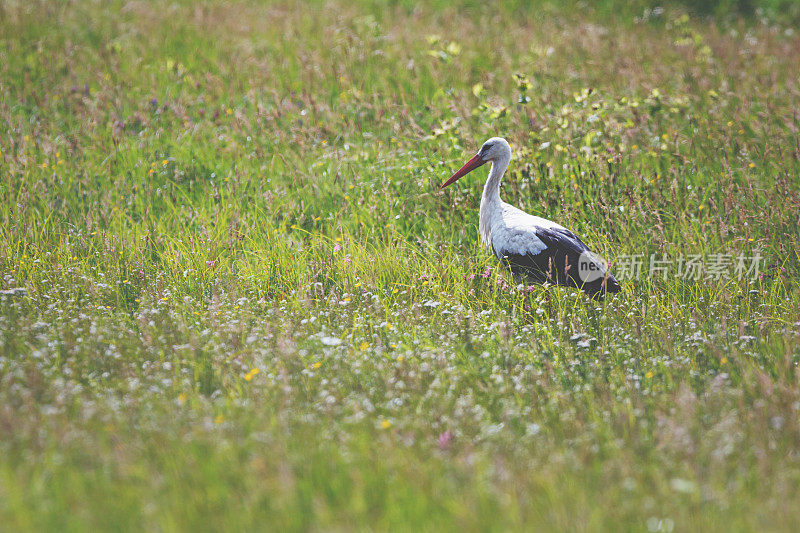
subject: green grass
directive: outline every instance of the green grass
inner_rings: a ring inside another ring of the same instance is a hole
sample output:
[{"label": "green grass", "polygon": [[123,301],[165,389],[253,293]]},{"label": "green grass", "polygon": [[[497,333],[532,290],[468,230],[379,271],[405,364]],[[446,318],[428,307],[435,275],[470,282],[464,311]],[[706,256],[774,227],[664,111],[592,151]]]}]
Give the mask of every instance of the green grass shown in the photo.
[{"label": "green grass", "polygon": [[[797,530],[800,526],[800,282],[800,144],[797,9],[778,2],[722,2],[644,12],[647,4],[430,2],[194,3],[195,2],[0,2],[0,289],[26,288],[26,295],[0,295],[0,530],[509,530]],[[441,193],[437,187],[493,134],[507,137],[516,151],[502,191],[504,200],[569,227],[614,264],[634,254],[667,258],[762,255],[760,276],[627,279],[622,292],[599,304],[570,289],[516,289],[478,240],[477,213],[485,173],[477,171]]]}]

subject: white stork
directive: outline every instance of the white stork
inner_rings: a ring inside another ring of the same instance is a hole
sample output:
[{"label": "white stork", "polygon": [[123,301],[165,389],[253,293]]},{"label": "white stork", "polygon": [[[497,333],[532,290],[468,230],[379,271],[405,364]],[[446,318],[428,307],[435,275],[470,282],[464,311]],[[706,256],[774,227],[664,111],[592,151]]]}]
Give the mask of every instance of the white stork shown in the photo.
[{"label": "white stork", "polygon": [[491,169],[485,185],[480,205],[479,230],[483,243],[490,248],[498,259],[510,269],[518,280],[525,278],[537,283],[548,282],[557,285],[578,287],[593,298],[601,298],[607,292],[620,292],[620,285],[607,269],[607,265],[597,256],[572,232],[552,221],[532,215],[502,201],[499,194],[500,182],[511,160],[511,147],[504,138],[494,137],[485,142],[478,153],[444,183],[441,189],[453,183],[471,171],[491,161]]}]

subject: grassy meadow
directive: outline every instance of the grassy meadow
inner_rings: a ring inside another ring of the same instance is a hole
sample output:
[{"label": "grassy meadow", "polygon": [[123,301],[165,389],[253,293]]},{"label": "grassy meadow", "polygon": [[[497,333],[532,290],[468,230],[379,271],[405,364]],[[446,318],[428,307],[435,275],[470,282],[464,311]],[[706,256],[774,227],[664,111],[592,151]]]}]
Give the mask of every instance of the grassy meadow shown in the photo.
[{"label": "grassy meadow", "polygon": [[[800,527],[800,37],[800,8],[787,2],[671,3],[649,10],[646,2],[366,2],[16,1],[0,0],[0,442],[0,531],[156,530],[424,530],[797,531]],[[569,227],[618,270],[626,257],[643,256],[643,272],[623,278],[623,291],[597,303],[572,289],[515,286],[480,242],[476,223],[486,167],[441,192],[438,186],[495,134],[511,141],[515,153],[501,191],[505,201]],[[694,277],[676,273],[690,255],[705,265]],[[759,272],[736,270],[739,257],[761,257]],[[671,269],[648,276],[651,255]]]}]

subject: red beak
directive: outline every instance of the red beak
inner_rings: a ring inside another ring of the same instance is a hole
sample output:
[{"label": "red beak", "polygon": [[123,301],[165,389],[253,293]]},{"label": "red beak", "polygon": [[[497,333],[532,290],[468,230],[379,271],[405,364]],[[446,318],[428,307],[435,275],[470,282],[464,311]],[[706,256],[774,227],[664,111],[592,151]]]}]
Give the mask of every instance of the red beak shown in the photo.
[{"label": "red beak", "polygon": [[459,179],[473,170],[487,163],[481,158],[480,154],[477,154],[472,158],[460,169],[448,179],[445,183],[441,185],[440,190],[450,185],[455,182]]}]

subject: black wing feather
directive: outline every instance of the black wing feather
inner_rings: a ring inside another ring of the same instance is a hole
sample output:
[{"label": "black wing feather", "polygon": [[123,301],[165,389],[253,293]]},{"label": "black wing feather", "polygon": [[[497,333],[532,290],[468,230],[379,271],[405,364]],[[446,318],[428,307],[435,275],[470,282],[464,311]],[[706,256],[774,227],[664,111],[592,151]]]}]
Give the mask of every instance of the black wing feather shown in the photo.
[{"label": "black wing feather", "polygon": [[582,288],[590,296],[605,292],[617,292],[621,289],[615,278],[609,272],[608,277],[583,283],[578,273],[578,262],[582,253],[589,251],[589,247],[570,231],[562,228],[539,228],[535,229],[536,236],[545,244],[546,248],[535,255],[529,253],[522,255],[500,250],[501,254],[495,253],[508,268],[516,274],[524,276],[534,282],[539,283],[549,282],[558,285]]}]

